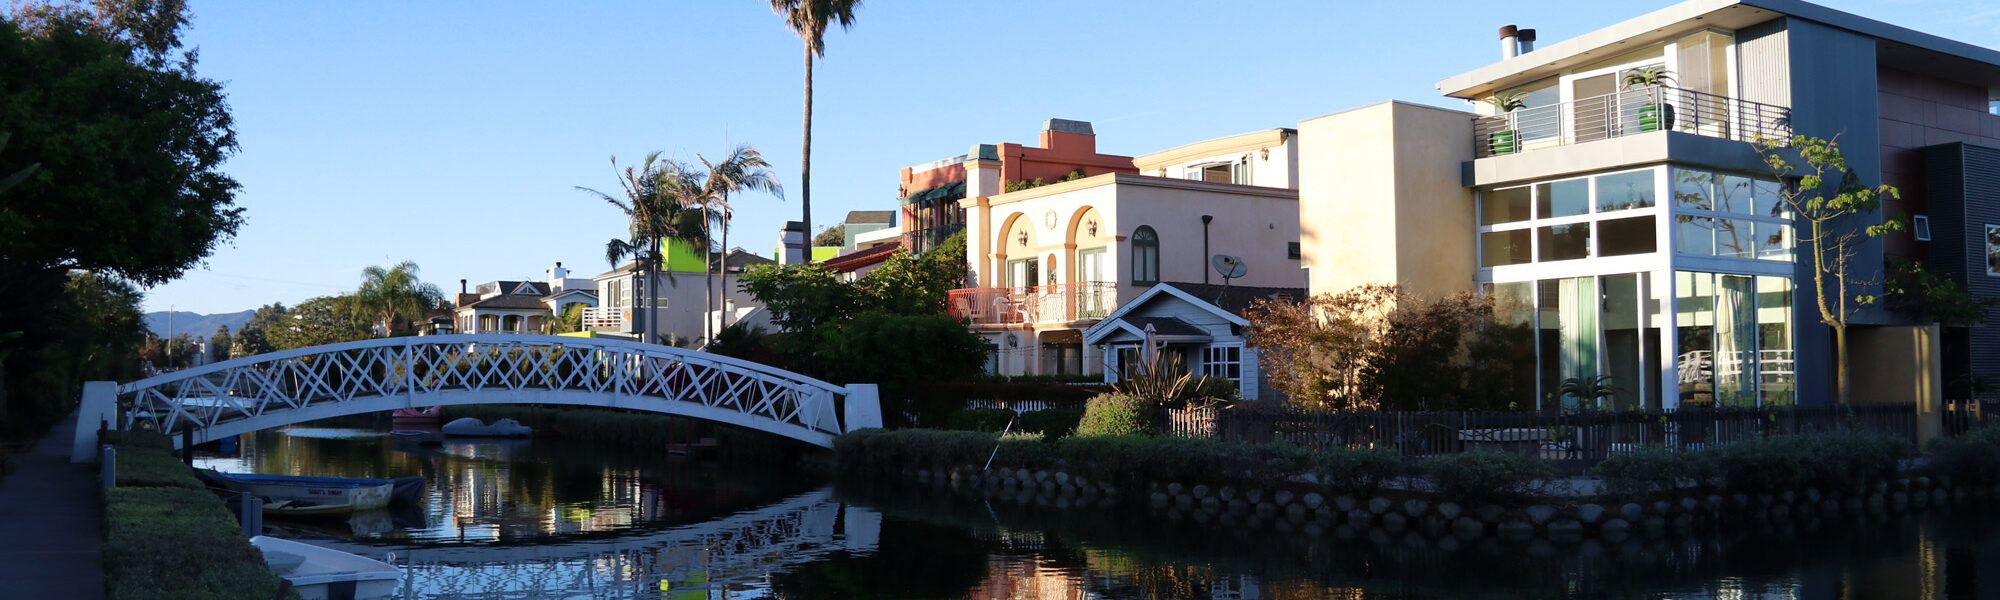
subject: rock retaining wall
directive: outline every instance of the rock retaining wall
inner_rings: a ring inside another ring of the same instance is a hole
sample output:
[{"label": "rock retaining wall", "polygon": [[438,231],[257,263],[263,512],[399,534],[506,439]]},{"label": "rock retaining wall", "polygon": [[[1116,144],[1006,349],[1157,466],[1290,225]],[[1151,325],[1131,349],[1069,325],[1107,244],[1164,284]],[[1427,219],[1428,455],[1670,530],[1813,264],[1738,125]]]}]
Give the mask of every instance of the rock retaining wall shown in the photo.
[{"label": "rock retaining wall", "polygon": [[1518,505],[1487,504],[1469,505],[1416,494],[1330,495],[1297,485],[1239,486],[1151,482],[1142,490],[1130,490],[1057,471],[1000,468],[986,473],[969,466],[940,473],[926,469],[902,474],[920,483],[993,498],[1061,510],[1143,507],[1153,515],[1169,520],[1320,534],[1338,527],[1453,534],[1459,537],[1491,536],[1552,538],[1685,531],[1733,522],[1802,522],[1846,516],[1888,515],[1939,509],[1952,504],[2000,497],[2000,486],[1956,486],[1926,477],[1901,479],[1850,492],[1826,492],[1815,488],[1771,494],[1707,493],[1662,494],[1643,501],[1584,501],[1593,499],[1547,498]]}]

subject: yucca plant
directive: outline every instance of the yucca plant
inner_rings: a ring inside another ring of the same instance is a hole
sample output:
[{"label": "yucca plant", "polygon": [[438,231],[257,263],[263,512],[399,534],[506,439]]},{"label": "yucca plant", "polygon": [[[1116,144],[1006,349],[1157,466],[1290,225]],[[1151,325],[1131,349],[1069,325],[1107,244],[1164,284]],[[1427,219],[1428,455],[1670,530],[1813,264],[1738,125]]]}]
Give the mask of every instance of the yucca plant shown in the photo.
[{"label": "yucca plant", "polygon": [[1125,371],[1123,380],[1113,386],[1117,393],[1135,396],[1163,404],[1171,402],[1184,401],[1190,389],[1189,384],[1193,378],[1192,374],[1182,367],[1182,357],[1164,352],[1155,352],[1150,361],[1144,361]]},{"label": "yucca plant", "polygon": [[1524,108],[1526,94],[1518,91],[1512,91],[1493,94],[1482,101],[1494,107],[1497,116],[1507,118],[1507,127],[1489,134],[1490,148],[1493,154],[1507,154],[1515,151],[1517,133],[1512,112]]},{"label": "yucca plant", "polygon": [[1673,73],[1660,64],[1652,66],[1640,67],[1626,70],[1621,74],[1622,90],[1628,90],[1634,88],[1649,88],[1669,85],[1676,82]]},{"label": "yucca plant", "polygon": [[1676,83],[1673,74],[1662,65],[1654,65],[1625,70],[1621,75],[1621,91],[1637,88],[1646,90],[1647,102],[1638,109],[1640,130],[1647,131],[1672,128],[1674,120],[1673,105],[1662,106],[1657,89]]},{"label": "yucca plant", "polygon": [[1611,384],[1613,380],[1610,376],[1597,375],[1599,376],[1573,377],[1564,379],[1559,386],[1559,393],[1564,397],[1570,397],[1577,398],[1580,406],[1587,406],[1591,408],[1598,408],[1602,406],[1603,398],[1614,395],[1620,390]]}]

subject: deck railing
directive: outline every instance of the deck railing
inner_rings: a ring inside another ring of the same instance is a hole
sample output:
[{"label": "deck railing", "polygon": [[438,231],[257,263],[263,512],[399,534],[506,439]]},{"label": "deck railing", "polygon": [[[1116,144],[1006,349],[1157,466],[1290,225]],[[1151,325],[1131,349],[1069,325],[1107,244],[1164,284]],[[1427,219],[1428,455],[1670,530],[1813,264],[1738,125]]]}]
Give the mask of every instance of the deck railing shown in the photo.
[{"label": "deck railing", "polygon": [[948,312],[954,318],[975,325],[1058,323],[1102,318],[1117,308],[1117,284],[1113,282],[1074,282],[1061,284],[1004,288],[971,288],[952,290],[948,293]]},{"label": "deck railing", "polygon": [[623,307],[585,307],[580,317],[580,328],[584,331],[594,331],[619,330],[627,319],[629,308]]},{"label": "deck railing", "polygon": [[1611,94],[1548,105],[1518,109],[1502,115],[1483,117],[1475,120],[1474,141],[1476,159],[1556,146],[1568,145],[1663,130],[1743,141],[1766,139],[1782,141],[1792,137],[1790,108],[1676,88],[1653,87],[1627,90]]}]

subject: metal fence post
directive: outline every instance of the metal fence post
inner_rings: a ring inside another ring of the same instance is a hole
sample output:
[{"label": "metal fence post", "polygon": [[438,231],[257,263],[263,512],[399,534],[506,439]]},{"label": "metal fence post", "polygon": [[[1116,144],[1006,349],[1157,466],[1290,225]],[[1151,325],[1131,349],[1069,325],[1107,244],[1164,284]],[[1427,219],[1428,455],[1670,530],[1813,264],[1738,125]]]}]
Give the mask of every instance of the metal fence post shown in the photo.
[{"label": "metal fence post", "polygon": [[116,452],[114,447],[108,444],[100,446],[100,464],[101,484],[103,488],[107,489],[115,487],[116,475]]}]

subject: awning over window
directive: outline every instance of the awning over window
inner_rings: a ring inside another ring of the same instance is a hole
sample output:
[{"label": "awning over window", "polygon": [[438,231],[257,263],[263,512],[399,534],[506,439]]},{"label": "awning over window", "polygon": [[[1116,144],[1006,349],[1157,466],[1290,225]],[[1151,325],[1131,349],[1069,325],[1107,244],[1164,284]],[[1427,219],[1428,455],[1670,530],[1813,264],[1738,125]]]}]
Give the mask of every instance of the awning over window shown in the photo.
[{"label": "awning over window", "polygon": [[904,204],[927,203],[947,199],[960,199],[964,197],[966,185],[964,181],[960,181],[918,191],[912,193],[904,199]]}]

